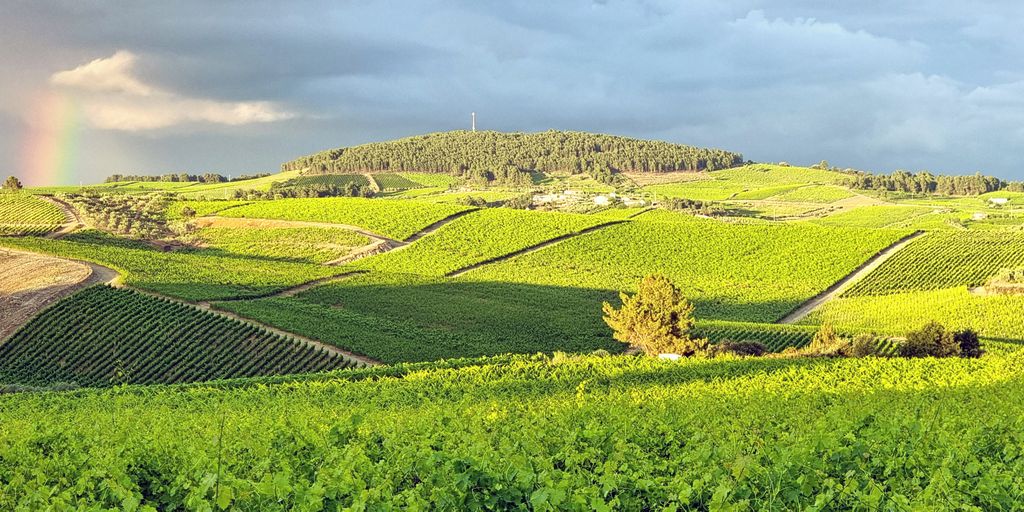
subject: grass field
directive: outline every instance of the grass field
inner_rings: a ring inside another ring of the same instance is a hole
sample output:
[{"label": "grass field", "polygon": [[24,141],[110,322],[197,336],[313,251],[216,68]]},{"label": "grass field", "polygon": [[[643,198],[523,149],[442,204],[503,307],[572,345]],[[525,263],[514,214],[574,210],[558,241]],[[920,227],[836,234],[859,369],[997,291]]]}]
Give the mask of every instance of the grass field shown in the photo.
[{"label": "grass field", "polygon": [[98,286],[77,293],[36,317],[13,337],[0,346],[0,384],[44,386],[60,383],[88,386],[106,386],[127,383],[145,384],[187,382],[228,378],[329,370],[351,366],[353,362],[333,354],[212,313],[127,290]]},{"label": "grass field", "polygon": [[697,317],[765,322],[775,321],[803,301],[831,285],[878,251],[907,233],[881,230],[844,230],[805,225],[740,225],[682,216],[675,222],[643,221],[651,212],[639,216],[635,221],[610,227],[566,241],[546,249],[481,268],[467,274],[466,279],[607,290],[632,290],[641,278],[652,273],[662,273],[671,278],[697,306]]},{"label": "grass field", "polygon": [[208,300],[260,296],[292,286],[342,272],[340,268],[228,254],[222,252],[201,250],[170,252],[162,252],[143,243],[115,237],[94,231],[83,231],[58,240],[31,238],[12,238],[0,240],[0,245],[97,263],[115,269],[123,275],[126,284],[187,300]]},{"label": "grass field", "polygon": [[472,209],[466,206],[412,201],[392,201],[377,199],[351,198],[315,198],[311,199],[290,199],[257,202],[223,211],[220,215],[228,217],[257,218],[330,223],[357,226],[387,237],[403,240],[433,223],[460,212]]},{"label": "grass field", "polygon": [[709,510],[790,510],[816,508],[859,510],[1013,509],[1024,497],[1018,484],[1024,471],[1018,422],[1024,411],[1021,354],[1014,352],[977,359],[699,360],[676,362],[630,357],[517,357],[458,364],[353,370],[330,376],[264,385],[123,388],[67,394],[0,395],[0,454],[7,483],[0,504],[3,509],[82,502],[110,509],[124,509],[126,503],[162,510],[223,507],[244,510],[344,509],[512,509],[527,504],[533,509],[636,510],[654,508]]},{"label": "grass field", "polygon": [[467,266],[512,253],[518,250],[561,236],[573,233],[608,222],[605,218],[589,215],[504,209],[483,209],[459,218],[443,227],[437,232],[408,247],[386,253],[360,261],[356,266],[381,271],[440,276]]}]

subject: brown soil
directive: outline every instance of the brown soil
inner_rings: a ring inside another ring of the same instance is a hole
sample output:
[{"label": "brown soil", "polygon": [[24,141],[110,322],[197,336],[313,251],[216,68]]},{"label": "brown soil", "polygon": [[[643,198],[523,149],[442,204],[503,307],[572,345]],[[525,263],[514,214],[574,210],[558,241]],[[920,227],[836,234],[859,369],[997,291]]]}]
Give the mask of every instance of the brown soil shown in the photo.
[{"label": "brown soil", "polygon": [[29,320],[49,305],[83,287],[102,282],[107,276],[97,274],[86,264],[24,252],[0,249],[0,342],[10,336]]}]

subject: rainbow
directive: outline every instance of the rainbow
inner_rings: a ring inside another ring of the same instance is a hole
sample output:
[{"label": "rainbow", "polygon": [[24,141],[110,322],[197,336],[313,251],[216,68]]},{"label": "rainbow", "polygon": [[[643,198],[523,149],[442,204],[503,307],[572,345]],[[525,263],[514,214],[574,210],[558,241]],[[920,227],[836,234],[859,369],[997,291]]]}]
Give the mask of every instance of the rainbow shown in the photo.
[{"label": "rainbow", "polygon": [[63,94],[48,92],[40,95],[31,111],[36,117],[29,121],[22,146],[21,171],[20,177],[26,186],[48,186],[70,184],[77,184],[75,168],[81,119],[79,108],[74,100]]}]

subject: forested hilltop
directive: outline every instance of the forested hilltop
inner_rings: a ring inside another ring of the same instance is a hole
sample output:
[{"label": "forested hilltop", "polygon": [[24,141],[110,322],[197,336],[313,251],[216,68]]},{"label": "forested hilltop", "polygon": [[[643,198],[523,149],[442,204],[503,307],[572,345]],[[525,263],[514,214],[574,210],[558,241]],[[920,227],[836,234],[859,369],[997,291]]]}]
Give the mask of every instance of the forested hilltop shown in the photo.
[{"label": "forested hilltop", "polygon": [[719,170],[743,163],[742,155],[734,152],[656,141],[580,132],[550,131],[535,133],[506,133],[490,131],[449,131],[429,134],[390,141],[329,150],[296,159],[282,165],[282,171],[305,170],[310,173],[390,172],[430,172],[462,175],[483,172],[499,174],[521,171],[561,171],[606,175],[616,172],[654,172]]}]

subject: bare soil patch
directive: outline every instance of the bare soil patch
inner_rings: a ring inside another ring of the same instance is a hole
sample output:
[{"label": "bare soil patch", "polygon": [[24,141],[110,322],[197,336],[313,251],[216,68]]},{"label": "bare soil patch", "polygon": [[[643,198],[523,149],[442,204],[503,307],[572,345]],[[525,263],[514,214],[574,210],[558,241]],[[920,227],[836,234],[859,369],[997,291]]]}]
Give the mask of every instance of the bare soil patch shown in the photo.
[{"label": "bare soil patch", "polygon": [[44,308],[82,287],[93,284],[93,272],[89,265],[71,261],[24,252],[0,249],[0,342],[8,337]]}]

